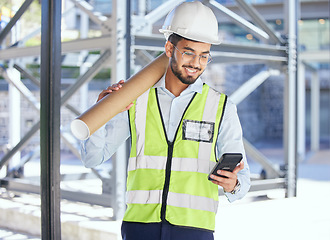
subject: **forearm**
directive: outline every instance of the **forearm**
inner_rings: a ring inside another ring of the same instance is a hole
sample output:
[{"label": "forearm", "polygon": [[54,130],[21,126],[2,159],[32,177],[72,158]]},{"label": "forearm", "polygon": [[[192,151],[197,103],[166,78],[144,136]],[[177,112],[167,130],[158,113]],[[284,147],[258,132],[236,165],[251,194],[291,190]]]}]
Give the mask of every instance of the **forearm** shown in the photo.
[{"label": "forearm", "polygon": [[232,194],[229,192],[225,192],[225,194],[229,202],[233,202],[237,200],[242,199],[248,192],[250,188],[250,173],[249,169],[245,167],[244,169],[240,171],[237,175],[237,179],[239,182],[241,186],[240,185],[240,190],[234,194]]},{"label": "forearm", "polygon": [[110,158],[117,150],[122,143],[124,143],[129,136],[129,128],[127,112],[124,112],[119,114],[112,119],[104,126],[98,130],[86,140],[82,142],[81,153],[82,161],[85,166],[91,168],[99,165]]},{"label": "forearm", "polygon": [[237,179],[240,183],[241,186],[239,191],[237,193],[233,194],[225,192],[225,194],[230,202],[243,198],[250,189],[250,173],[249,166],[247,162],[243,141],[242,131],[239,119],[236,110],[236,106],[228,100],[225,110],[222,123],[219,132],[218,140],[217,145],[217,149],[218,157],[225,153],[240,153],[243,155],[244,169],[240,170],[237,174]]}]

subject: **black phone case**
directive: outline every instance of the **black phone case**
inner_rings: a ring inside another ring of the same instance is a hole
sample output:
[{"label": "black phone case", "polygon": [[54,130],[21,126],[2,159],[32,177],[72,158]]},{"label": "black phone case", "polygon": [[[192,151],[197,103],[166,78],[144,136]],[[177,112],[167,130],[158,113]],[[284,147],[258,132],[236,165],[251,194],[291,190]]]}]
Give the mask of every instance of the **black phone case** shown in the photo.
[{"label": "black phone case", "polygon": [[211,179],[210,176],[211,174],[222,177],[227,178],[226,176],[221,175],[217,174],[217,171],[220,170],[224,170],[232,172],[240,161],[241,161],[243,157],[241,153],[226,153],[222,155],[218,162],[214,167],[208,176],[209,181],[213,181],[212,177]]}]

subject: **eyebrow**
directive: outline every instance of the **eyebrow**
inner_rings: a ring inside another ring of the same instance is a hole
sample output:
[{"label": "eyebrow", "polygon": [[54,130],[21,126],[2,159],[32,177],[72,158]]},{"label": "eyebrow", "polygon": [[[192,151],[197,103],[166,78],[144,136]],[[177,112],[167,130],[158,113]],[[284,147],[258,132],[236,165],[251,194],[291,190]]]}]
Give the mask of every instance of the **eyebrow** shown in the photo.
[{"label": "eyebrow", "polygon": [[[195,50],[189,47],[185,47],[182,49],[188,50],[194,52],[195,52]],[[202,54],[208,54],[211,52],[209,51],[206,51],[202,52]]]}]

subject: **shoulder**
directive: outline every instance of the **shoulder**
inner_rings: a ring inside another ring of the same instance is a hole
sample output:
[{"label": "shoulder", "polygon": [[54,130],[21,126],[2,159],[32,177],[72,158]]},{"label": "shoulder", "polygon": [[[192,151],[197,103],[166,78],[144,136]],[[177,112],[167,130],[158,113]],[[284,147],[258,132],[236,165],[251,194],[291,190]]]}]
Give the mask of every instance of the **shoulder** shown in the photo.
[{"label": "shoulder", "polygon": [[227,97],[227,103],[226,103],[228,107],[233,108],[237,109],[236,108],[236,104],[232,101],[230,97]]},{"label": "shoulder", "polygon": [[217,90],[206,83],[204,83],[203,86],[209,88],[209,91],[213,92],[220,95],[225,95],[225,94]]},{"label": "shoulder", "polygon": [[217,90],[209,85],[205,83],[203,84],[206,85],[212,93],[218,95],[222,95],[225,99],[225,108],[229,110],[226,111],[232,112],[236,112],[237,110],[236,104],[232,101],[230,97],[224,93],[221,92]]},{"label": "shoulder", "polygon": [[228,104],[233,105],[233,102],[229,100],[228,96],[225,94],[217,90],[209,85],[205,83],[204,82],[204,87],[206,87],[210,90],[208,91],[215,95],[221,96],[225,99],[225,103],[227,106],[228,102],[229,101],[231,102]]}]

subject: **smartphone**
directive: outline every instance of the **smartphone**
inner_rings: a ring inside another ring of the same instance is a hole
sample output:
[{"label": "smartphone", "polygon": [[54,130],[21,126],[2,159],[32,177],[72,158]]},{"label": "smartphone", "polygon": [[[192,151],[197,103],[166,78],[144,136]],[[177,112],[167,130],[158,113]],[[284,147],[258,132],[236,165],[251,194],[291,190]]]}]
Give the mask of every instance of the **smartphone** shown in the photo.
[{"label": "smartphone", "polygon": [[208,180],[213,181],[212,177],[211,179],[210,176],[211,174],[222,177],[227,178],[226,176],[220,175],[216,172],[219,170],[224,170],[232,172],[238,164],[242,159],[243,157],[241,153],[226,153],[222,155],[218,162],[214,167],[208,176]]}]

